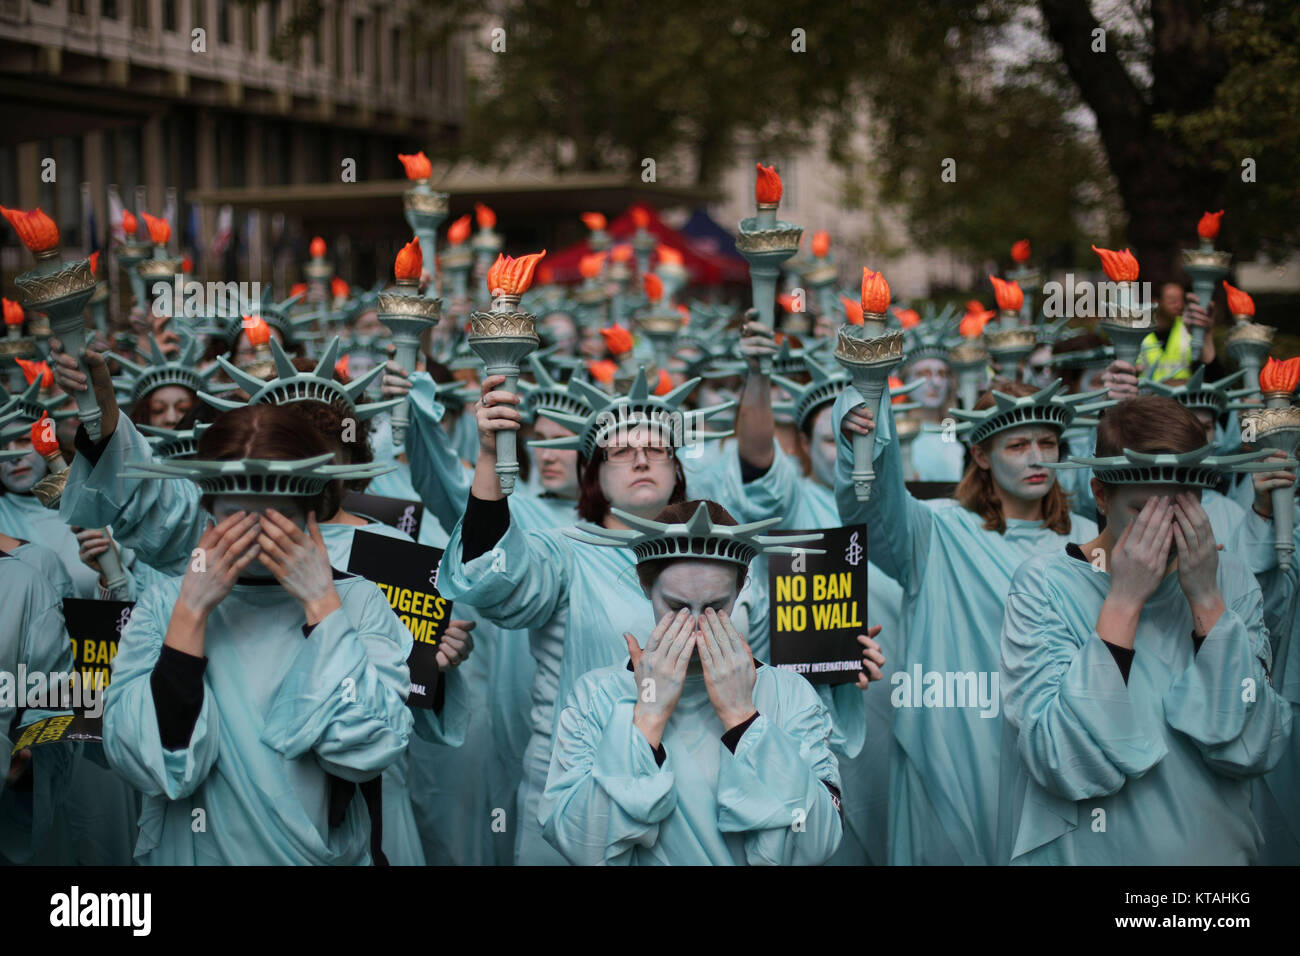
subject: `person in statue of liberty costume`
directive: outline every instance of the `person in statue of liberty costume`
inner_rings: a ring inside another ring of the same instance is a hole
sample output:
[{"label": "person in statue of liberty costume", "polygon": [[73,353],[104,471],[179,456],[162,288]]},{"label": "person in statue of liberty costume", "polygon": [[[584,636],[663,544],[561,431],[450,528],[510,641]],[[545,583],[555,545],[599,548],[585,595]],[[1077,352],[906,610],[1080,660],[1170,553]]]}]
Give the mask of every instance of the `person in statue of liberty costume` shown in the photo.
[{"label": "person in statue of liberty costume", "polygon": [[1095,535],[1095,524],[1070,513],[1068,499],[1042,463],[1057,459],[1059,435],[1083,413],[1104,406],[1099,393],[1063,396],[1059,381],[1040,391],[1020,383],[999,383],[969,410],[949,409],[975,459],[958,488],[956,501],[927,507],[910,496],[904,487],[887,388],[874,450],[876,478],[866,503],[858,500],[852,475],[853,434],[865,434],[877,426],[855,389],[847,387],[836,401],[832,418],[839,441],[835,493],[843,523],[867,523],[874,561],[904,588],[903,646],[895,649],[891,701],[895,708],[889,811],[889,852],[891,864],[993,864],[998,823],[999,759],[1002,742],[998,686],[999,636],[1006,595],[1014,569],[1035,553],[1062,547],[1069,536]]},{"label": "person in statue of liberty costume", "polygon": [[[103,357],[89,350],[83,353],[98,402],[104,410],[103,433],[97,445],[78,431],[79,454],[71,466],[59,512],[65,521],[94,527],[111,526],[119,540],[135,549],[139,560],[166,576],[185,573],[191,555],[210,520],[197,488],[189,483],[158,481],[128,473],[128,466],[155,461],[151,446],[131,422],[119,414]],[[248,406],[271,405],[288,407],[300,419],[299,427],[324,435],[337,463],[369,462],[369,451],[355,429],[398,400],[357,404],[371,380],[382,372],[381,366],[345,385],[335,380],[333,370],[339,346],[337,337],[329,343],[313,371],[300,371],[273,338],[270,344],[276,375],[265,382],[219,358],[218,362],[249,397]],[[423,709],[416,710],[418,736],[457,747],[469,725],[469,691],[454,669],[472,650],[472,621],[452,620],[438,652],[447,681],[446,708],[436,717]],[[406,785],[406,755],[385,770],[385,852],[394,865],[420,865],[425,861]],[[409,536],[383,523],[348,514],[334,498],[328,512],[321,515],[320,530],[334,568],[347,569],[355,531],[359,530],[409,540]],[[59,354],[56,369],[69,392],[90,387],[69,356]],[[233,410],[244,404],[201,391],[202,398],[217,407]],[[365,477],[386,472],[388,464],[361,472]]]},{"label": "person in statue of liberty costume", "polygon": [[[550,630],[505,629],[479,615],[469,604],[460,603],[458,613],[476,622],[476,652],[460,673],[472,689],[472,711],[488,718],[473,721],[463,746],[453,749],[417,740],[412,742],[412,795],[428,862],[473,865],[514,863],[527,835],[536,862],[564,862],[541,838],[537,828],[519,825],[525,814],[535,821],[540,789],[529,786],[530,778],[542,783],[550,753],[540,742],[549,741],[555,685],[558,681],[561,649],[547,646]],[[424,372],[411,373],[389,361],[383,397],[410,395],[411,409],[405,447],[413,489],[435,519],[451,532],[464,512],[474,472],[462,462],[440,422],[443,390]],[[519,481],[512,499],[512,516],[527,532],[572,525],[578,493],[577,451],[539,447],[529,450],[539,481],[537,488]],[[520,382],[522,416],[532,422],[533,433],[544,440],[573,434],[546,416],[547,409],[579,413],[585,406],[555,379],[536,352],[528,358],[535,383]],[[449,829],[442,822],[451,817],[474,821],[468,826]],[[506,831],[487,825],[504,809]],[[523,771],[530,760],[536,768],[531,777]]]},{"label": "person in statue of liberty costume", "polygon": [[[507,629],[526,628],[534,632],[533,648],[539,662],[534,689],[534,728],[526,759],[528,786],[540,792],[551,747],[555,701],[563,700],[577,678],[591,669],[616,662],[625,649],[611,639],[645,618],[648,602],[635,582],[630,555],[574,542],[559,530],[529,531],[512,518],[515,505],[502,494],[495,470],[495,432],[519,427],[518,396],[499,388],[504,378],[493,375],[483,381],[483,399],[477,411],[480,428],[480,450],[470,499],[445,553],[438,578],[441,594],[476,607],[483,616]],[[611,396],[587,382],[570,380],[566,393],[582,404],[582,415],[550,410],[546,417],[576,433],[573,438],[530,443],[532,447],[560,447],[579,451],[579,515],[594,523],[622,524],[610,512],[611,506],[648,517],[686,496],[686,479],[676,451],[683,445],[719,436],[701,431],[705,421],[729,409],[727,405],[683,412],[682,403],[699,380],[690,380],[663,396],[651,395],[643,369],[627,395]],[[525,806],[518,863],[555,863],[557,855],[543,839],[537,821]],[[747,634],[751,613],[747,588],[736,615],[738,628]]]},{"label": "person in statue of liberty costume", "polygon": [[685,501],[666,507],[654,522],[615,510],[623,528],[582,524],[567,533],[591,544],[633,550],[639,582],[650,602],[655,628],[643,645],[630,631],[622,635],[630,660],[589,671],[576,682],[557,719],[555,744],[541,809],[545,837],[572,863],[634,865],[818,865],[831,857],[841,837],[839,774],[831,745],[831,718],[812,686],[802,677],[757,661],[730,618],[752,558],[763,549],[786,553],[818,539],[818,535],[765,536],[756,533],[780,522],[777,518],[741,526],[715,501]]},{"label": "person in statue of liberty costume", "polygon": [[1263,619],[1264,599],[1249,567],[1235,555],[1219,549],[1199,494],[1234,469],[1275,471],[1267,451],[1218,458],[1195,414],[1166,397],[1138,396],[1107,411],[1097,433],[1097,458],[1071,458],[1055,467],[1089,467],[1099,510],[1108,520],[1100,535],[1035,555],[1017,569],[1009,591],[1001,639],[1006,725],[1017,737],[1002,759],[1016,759],[1015,779],[1003,798],[1014,826],[999,838],[1001,855],[1015,864],[1170,865],[1237,865],[1255,862],[1262,839],[1251,810],[1252,780],[1278,764],[1292,730],[1292,707],[1272,686],[1272,648]]},{"label": "person in statue of liberty costume", "polygon": [[[364,476],[376,466],[333,465],[328,447],[287,408],[263,404],[226,412],[201,436],[196,459],[136,465],[131,473],[156,478],[194,478],[216,523],[205,531],[187,571],[144,594],[122,636],[104,706],[104,745],[111,764],[146,795],[137,858],[152,864],[358,864],[379,856],[379,774],[404,754],[414,719],[405,704],[411,638],[372,583],[332,569],[315,514],[327,512],[342,480]],[[192,826],[195,810],[202,810],[205,826]]]}]

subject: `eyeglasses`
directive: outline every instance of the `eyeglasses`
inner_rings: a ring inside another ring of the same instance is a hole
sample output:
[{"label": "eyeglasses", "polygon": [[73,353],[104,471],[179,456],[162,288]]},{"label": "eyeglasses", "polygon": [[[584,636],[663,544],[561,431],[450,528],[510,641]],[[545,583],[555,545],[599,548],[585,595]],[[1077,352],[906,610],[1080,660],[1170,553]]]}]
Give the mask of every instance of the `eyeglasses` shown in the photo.
[{"label": "eyeglasses", "polygon": [[635,462],[638,452],[644,452],[647,462],[658,463],[666,461],[673,457],[673,451],[672,446],[652,445],[650,446],[620,446],[603,449],[603,459],[609,463],[621,465]]}]

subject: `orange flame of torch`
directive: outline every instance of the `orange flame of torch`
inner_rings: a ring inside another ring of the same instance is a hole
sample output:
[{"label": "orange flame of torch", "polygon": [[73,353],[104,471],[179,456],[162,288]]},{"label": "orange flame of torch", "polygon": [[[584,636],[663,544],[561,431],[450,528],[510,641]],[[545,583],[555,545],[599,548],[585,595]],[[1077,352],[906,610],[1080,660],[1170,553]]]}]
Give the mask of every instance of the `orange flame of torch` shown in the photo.
[{"label": "orange flame of torch", "polygon": [[1198,236],[1203,239],[1210,240],[1216,238],[1220,230],[1220,222],[1225,210],[1221,210],[1216,213],[1205,212],[1198,222],[1197,229]]},{"label": "orange flame of torch", "polygon": [[347,282],[340,277],[336,276],[331,279],[331,294],[334,299],[345,299],[350,295],[350,290]]},{"label": "orange flame of torch", "polygon": [[990,310],[967,312],[959,324],[959,331],[962,336],[968,338],[974,338],[981,335],[987,322],[995,313]]},{"label": "orange flame of torch", "polygon": [[414,154],[398,154],[398,158],[403,165],[407,178],[411,180],[424,180],[430,178],[432,173],[432,163],[422,150]]},{"label": "orange flame of torch", "polygon": [[864,319],[862,306],[858,303],[846,296],[841,295],[840,298],[846,314],[846,319],[849,324],[860,325],[864,325]]},{"label": "orange flame of torch", "polygon": [[659,370],[657,383],[654,389],[654,394],[658,396],[662,396],[667,394],[672,391],[673,385],[672,379],[669,373],[665,370]]},{"label": "orange flame of torch", "polygon": [[607,220],[603,213],[596,212],[588,212],[581,214],[580,218],[590,231],[603,231],[607,225]]},{"label": "orange flame of torch", "polygon": [[643,282],[644,290],[648,300],[652,303],[659,303],[662,298],[664,289],[662,279],[657,275],[653,273],[646,273],[643,277]]},{"label": "orange flame of torch", "polygon": [[895,394],[901,389],[905,387],[905,383],[898,377],[890,375],[888,379],[888,385],[891,392],[891,404],[901,404],[907,401],[907,396],[902,394]]},{"label": "orange flame of torch", "polygon": [[487,283],[489,294],[493,296],[502,295],[522,295],[531,285],[534,271],[538,263],[546,254],[546,249],[539,253],[529,254],[516,258],[500,254],[488,272]]},{"label": "orange flame of torch", "polygon": [[784,293],[776,296],[777,302],[785,312],[793,314],[798,311],[795,307],[794,297],[790,294]]},{"label": "orange flame of torch", "polygon": [[192,258],[186,255],[182,260],[182,265],[181,269],[184,274],[192,274],[194,269],[194,263]]},{"label": "orange flame of torch", "polygon": [[471,215],[465,214],[453,222],[448,228],[447,237],[449,244],[454,245],[459,245],[465,242],[469,238],[471,231]]},{"label": "orange flame of torch", "polygon": [[297,283],[290,287],[290,296],[293,297],[304,294],[308,291],[308,287],[306,283]]},{"label": "orange flame of torch", "polygon": [[783,186],[780,178],[772,166],[765,167],[760,163],[756,163],[757,173],[755,192],[756,202],[759,204],[770,205],[779,203],[782,196]]},{"label": "orange flame of torch", "polygon": [[902,309],[895,307],[890,310],[899,321],[902,328],[907,329],[920,324],[921,318],[920,314],[914,309]]},{"label": "orange flame of torch", "polygon": [[1031,248],[1028,240],[1019,240],[1012,245],[1011,252],[1011,257],[1014,262],[1021,263],[1028,261],[1031,255]]},{"label": "orange flame of torch", "polygon": [[482,230],[489,230],[494,228],[497,222],[497,217],[494,211],[488,206],[480,202],[475,202],[475,216],[478,227]]},{"label": "orange flame of torch", "polygon": [[1117,282],[1137,280],[1139,273],[1139,266],[1138,262],[1128,249],[1118,251],[1100,249],[1093,244],[1092,249],[1101,259],[1103,270],[1110,279]]},{"label": "orange flame of torch", "polygon": [[684,304],[679,304],[675,307],[682,318],[682,324],[685,325],[690,321],[690,312],[689,307]]},{"label": "orange flame of torch", "polygon": [[1252,297],[1243,291],[1232,286],[1224,279],[1223,284],[1226,292],[1228,309],[1231,315],[1245,315],[1253,318],[1255,314],[1255,306]]},{"label": "orange flame of torch", "polygon": [[31,425],[30,433],[33,449],[44,458],[49,458],[56,454],[60,454],[60,447],[58,441],[52,437],[55,433],[55,428],[51,419],[47,415]]},{"label": "orange flame of torch", "polygon": [[19,358],[14,358],[22,370],[26,380],[29,385],[40,377],[40,386],[42,390],[51,388],[53,381],[52,371],[47,363],[38,361],[30,361]]},{"label": "orange flame of torch", "polygon": [[33,253],[41,253],[56,249],[59,245],[59,233],[54,221],[39,208],[29,211],[10,209],[0,206],[0,211],[13,227],[24,245]]},{"label": "orange flame of torch", "polygon": [[248,338],[250,344],[255,348],[261,348],[268,344],[271,332],[270,327],[262,318],[253,316],[243,316],[243,329]]},{"label": "orange flame of torch", "polygon": [[151,240],[156,245],[165,245],[169,242],[171,235],[171,228],[169,223],[164,219],[152,216],[147,213],[141,213],[142,217],[145,221]]},{"label": "orange flame of torch", "polygon": [[593,379],[607,385],[612,385],[614,381],[618,368],[615,362],[608,360],[597,360],[589,363],[587,367],[589,373]]},{"label": "orange flame of torch", "polygon": [[15,301],[4,298],[2,299],[4,323],[8,326],[14,326],[21,325],[24,320],[24,311],[22,306]]},{"label": "orange flame of torch", "polygon": [[812,237],[811,247],[813,255],[819,258],[824,258],[828,255],[830,247],[830,236],[828,231],[824,230],[818,230]]},{"label": "orange flame of torch", "polygon": [[1015,281],[1007,281],[992,275],[988,275],[993,286],[998,307],[1005,311],[1019,311],[1024,304],[1024,292]]},{"label": "orange flame of torch", "polygon": [[643,230],[648,228],[651,220],[650,214],[648,209],[642,206],[632,206],[629,211],[632,220],[637,229]]},{"label": "orange flame of torch", "polygon": [[608,328],[599,329],[610,354],[617,358],[630,352],[633,347],[633,339],[631,333],[626,329],[616,324]]},{"label": "orange flame of torch", "polygon": [[861,290],[861,301],[863,313],[883,314],[888,310],[891,296],[889,286],[882,273],[872,271],[864,266]]},{"label": "orange flame of torch", "polygon": [[1300,356],[1281,361],[1270,357],[1261,371],[1259,376],[1260,390],[1265,393],[1272,392],[1293,393],[1300,382]]},{"label": "orange flame of torch", "polygon": [[312,258],[322,258],[326,255],[327,247],[325,241],[322,237],[317,236],[312,239],[309,246],[309,253]]},{"label": "orange flame of torch", "polygon": [[124,233],[128,236],[132,236],[136,234],[138,227],[138,220],[130,211],[124,209],[122,216],[122,226]]},{"label": "orange flame of torch", "polygon": [[627,263],[632,257],[634,250],[630,243],[620,243],[614,245],[610,251],[610,261],[614,263]]},{"label": "orange flame of torch", "polygon": [[395,278],[399,281],[419,280],[423,267],[422,252],[419,245],[418,238],[412,238],[398,253],[395,259],[394,270]]},{"label": "orange flame of torch", "polygon": [[579,261],[579,272],[582,277],[588,279],[592,279],[598,277],[603,266],[604,262],[607,257],[607,252],[584,254]]},{"label": "orange flame of torch", "polygon": [[98,264],[100,252],[98,250],[91,253],[88,259],[92,274],[98,275]]},{"label": "orange flame of torch", "polygon": [[334,366],[334,373],[336,378],[345,384],[350,383],[349,362],[350,355],[345,355],[337,361]]},{"label": "orange flame of torch", "polygon": [[682,252],[672,247],[659,243],[656,247],[656,254],[658,258],[658,262],[662,265],[680,266],[684,265],[684,256]]}]

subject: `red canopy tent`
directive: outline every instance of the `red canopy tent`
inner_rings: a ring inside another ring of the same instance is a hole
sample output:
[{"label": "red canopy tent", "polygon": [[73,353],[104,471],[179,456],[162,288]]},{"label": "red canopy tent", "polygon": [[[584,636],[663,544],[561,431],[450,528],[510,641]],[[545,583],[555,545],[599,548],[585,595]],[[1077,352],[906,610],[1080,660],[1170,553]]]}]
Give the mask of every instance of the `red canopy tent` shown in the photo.
[{"label": "red canopy tent", "polygon": [[[712,285],[727,283],[749,283],[748,264],[743,258],[704,252],[697,248],[690,237],[670,227],[661,220],[653,208],[643,207],[649,213],[649,222],[647,229],[659,243],[680,251],[691,284]],[[541,265],[549,268],[550,281],[564,284],[579,282],[582,278],[579,269],[580,258],[592,252],[586,239],[546,257]],[[636,230],[630,209],[607,224],[607,232],[618,242],[629,242]]]}]

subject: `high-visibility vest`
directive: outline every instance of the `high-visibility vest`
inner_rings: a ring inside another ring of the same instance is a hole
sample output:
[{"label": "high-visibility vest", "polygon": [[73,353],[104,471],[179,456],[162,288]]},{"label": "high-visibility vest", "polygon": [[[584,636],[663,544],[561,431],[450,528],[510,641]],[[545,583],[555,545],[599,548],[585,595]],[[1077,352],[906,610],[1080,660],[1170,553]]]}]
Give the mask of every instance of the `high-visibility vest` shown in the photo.
[{"label": "high-visibility vest", "polygon": [[1191,354],[1191,337],[1180,316],[1175,319],[1163,349],[1155,333],[1151,333],[1143,340],[1139,358],[1139,364],[1143,375],[1155,381],[1161,381],[1190,374],[1193,358]]}]

